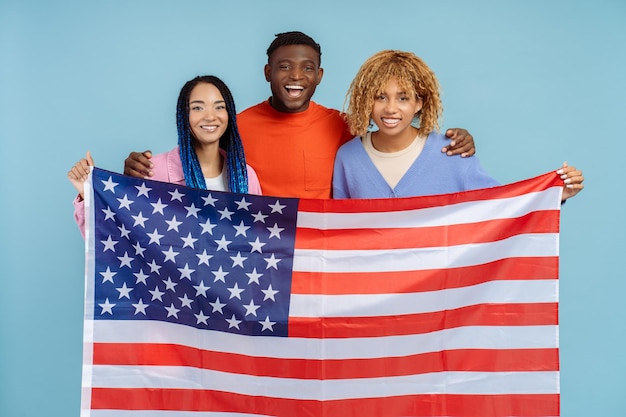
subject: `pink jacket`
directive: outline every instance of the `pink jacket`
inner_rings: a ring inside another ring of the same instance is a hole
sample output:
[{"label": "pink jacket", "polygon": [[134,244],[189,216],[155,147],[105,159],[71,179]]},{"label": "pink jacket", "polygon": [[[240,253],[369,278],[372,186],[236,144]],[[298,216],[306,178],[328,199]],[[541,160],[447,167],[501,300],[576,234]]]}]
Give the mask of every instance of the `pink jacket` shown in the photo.
[{"label": "pink jacket", "polygon": [[[155,155],[151,159],[153,166],[153,176],[149,179],[176,184],[185,185],[184,176],[178,146],[167,152]],[[74,200],[74,218],[78,226],[82,236],[85,237],[85,221],[84,202],[78,195]],[[247,165],[248,183],[248,193],[252,194],[261,195],[262,193],[259,181],[253,168]]]}]

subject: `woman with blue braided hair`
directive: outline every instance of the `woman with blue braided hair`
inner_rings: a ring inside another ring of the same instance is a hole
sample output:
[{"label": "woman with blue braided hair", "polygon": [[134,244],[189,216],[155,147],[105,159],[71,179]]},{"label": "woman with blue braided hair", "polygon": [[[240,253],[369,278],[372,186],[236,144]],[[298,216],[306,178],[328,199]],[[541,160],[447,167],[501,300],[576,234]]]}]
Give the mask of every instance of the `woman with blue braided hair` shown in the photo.
[{"label": "woman with blue braided hair", "polygon": [[[240,193],[262,194],[255,172],[246,163],[243,147],[237,125],[235,104],[230,89],[216,76],[201,76],[188,81],[182,88],[178,98],[176,119],[178,132],[178,148],[173,150],[180,158],[185,184],[191,187]],[[168,178],[169,182],[181,181],[181,178]]]},{"label": "woman with blue braided hair", "polygon": [[[243,147],[237,125],[235,104],[231,92],[222,80],[212,75],[197,76],[186,83],[181,90],[177,101],[176,118],[178,134],[178,146],[168,152],[153,156],[156,167],[150,179],[184,185],[196,188],[241,193],[261,194],[261,188],[255,171],[246,164]],[[81,159],[68,173],[68,178],[79,192],[75,202],[75,217],[82,234],[84,231],[83,184],[89,173],[89,167],[94,163],[89,152],[86,158]]]}]

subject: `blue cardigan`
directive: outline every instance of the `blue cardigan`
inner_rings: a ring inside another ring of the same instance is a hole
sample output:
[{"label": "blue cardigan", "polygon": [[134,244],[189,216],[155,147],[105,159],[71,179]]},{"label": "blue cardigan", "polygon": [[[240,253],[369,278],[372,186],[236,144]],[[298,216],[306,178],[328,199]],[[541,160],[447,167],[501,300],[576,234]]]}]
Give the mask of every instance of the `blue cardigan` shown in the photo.
[{"label": "blue cardigan", "polygon": [[334,167],[333,182],[333,198],[381,198],[418,196],[451,193],[474,189],[491,187],[499,185],[498,181],[489,176],[481,166],[478,158],[474,156],[463,158],[458,155],[448,156],[440,150],[450,142],[441,134],[432,131],[428,137],[421,153],[398,183],[395,188],[391,188],[377,169],[365,150],[360,137],[356,137],[341,147],[337,153]]}]

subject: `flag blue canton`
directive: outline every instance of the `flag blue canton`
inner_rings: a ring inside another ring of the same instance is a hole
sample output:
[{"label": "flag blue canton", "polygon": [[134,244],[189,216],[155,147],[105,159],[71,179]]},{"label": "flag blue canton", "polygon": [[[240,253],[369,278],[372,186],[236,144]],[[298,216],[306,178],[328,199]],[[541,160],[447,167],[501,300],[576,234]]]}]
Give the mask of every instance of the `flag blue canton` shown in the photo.
[{"label": "flag blue canton", "polygon": [[287,332],[298,200],[192,189],[184,186],[133,178],[94,168],[93,172],[95,237],[95,250],[98,255],[95,267],[95,295],[94,318],[106,320],[155,320],[178,323],[198,328],[252,335],[286,336]]}]

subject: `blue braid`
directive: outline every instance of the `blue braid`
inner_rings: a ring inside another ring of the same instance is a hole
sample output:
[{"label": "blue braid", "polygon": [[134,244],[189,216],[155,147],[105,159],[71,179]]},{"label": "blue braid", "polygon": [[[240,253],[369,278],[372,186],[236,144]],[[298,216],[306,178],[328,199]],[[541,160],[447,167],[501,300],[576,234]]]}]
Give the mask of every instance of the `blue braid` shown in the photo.
[{"label": "blue braid", "polygon": [[206,189],[206,185],[198,159],[192,144],[192,136],[189,124],[189,107],[188,102],[190,93],[192,88],[188,88],[188,82],[182,89],[178,99],[177,107],[176,120],[178,135],[179,152],[180,156],[186,185],[195,188]]},{"label": "blue braid", "polygon": [[211,77],[215,80],[212,84],[216,86],[224,98],[229,119],[227,130],[220,139],[220,147],[226,151],[227,158],[226,162],[229,190],[238,193],[248,193],[248,181],[246,161],[240,134],[238,129],[237,120],[237,114],[234,100],[230,91],[226,85],[218,77]]},{"label": "blue braid", "polygon": [[223,81],[213,75],[197,77],[187,82],[182,88],[178,98],[176,118],[180,155],[186,184],[191,187],[206,189],[206,185],[196,153],[192,143],[193,137],[189,124],[189,97],[194,87],[200,83],[208,83],[216,86],[224,98],[229,119],[228,126],[225,132],[220,139],[220,146],[226,153],[226,171],[229,191],[237,193],[248,193],[248,186],[247,167],[242,143],[236,121],[236,110],[234,100],[230,91]]}]

